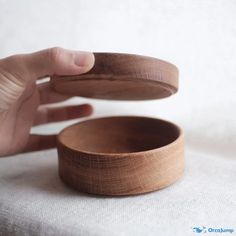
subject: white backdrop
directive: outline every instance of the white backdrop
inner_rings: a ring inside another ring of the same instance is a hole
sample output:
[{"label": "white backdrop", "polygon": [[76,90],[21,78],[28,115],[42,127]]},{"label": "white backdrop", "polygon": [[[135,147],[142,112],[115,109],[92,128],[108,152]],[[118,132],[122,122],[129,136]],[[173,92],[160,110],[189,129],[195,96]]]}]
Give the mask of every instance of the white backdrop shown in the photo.
[{"label": "white backdrop", "polygon": [[[180,70],[180,89],[177,95],[162,100],[143,102],[111,102],[76,98],[69,102],[74,103],[89,102],[94,105],[95,111],[94,117],[99,116],[131,114],[153,116],[171,120],[183,127],[186,135],[187,147],[186,161],[187,165],[185,177],[182,181],[183,186],[175,186],[173,191],[181,192],[185,185],[186,190],[200,187],[201,192],[206,192],[205,198],[197,198],[200,202],[195,205],[193,193],[179,195],[179,200],[185,197],[188,204],[187,208],[191,212],[197,206],[201,205],[202,213],[196,212],[196,216],[199,220],[188,222],[187,215],[180,225],[176,223],[171,225],[172,229],[168,229],[167,225],[161,224],[155,229],[157,222],[150,220],[150,226],[146,231],[148,235],[158,235],[151,232],[166,232],[167,236],[176,233],[188,235],[193,233],[188,229],[196,224],[207,224],[212,217],[216,227],[234,227],[236,232],[236,177],[235,172],[236,150],[236,25],[236,0],[145,0],[121,0],[117,1],[101,0],[77,0],[65,1],[47,0],[35,1],[29,0],[13,1],[0,0],[0,58],[13,54],[34,51],[53,46],[57,46],[78,50],[120,52],[134,53],[152,56],[167,60],[177,65]],[[38,156],[45,156],[41,160],[48,161],[45,157],[49,154],[54,156],[53,162],[56,166],[56,151],[23,155],[22,162],[18,162],[19,156],[0,160],[0,171],[3,179],[7,178],[4,171],[11,162],[27,163]],[[132,235],[133,233],[142,235],[142,231],[138,223],[134,221],[129,230],[124,230],[119,234],[114,226],[114,235]],[[13,190],[5,180],[5,192],[2,196],[0,188],[0,209],[6,209],[6,201]],[[171,211],[182,211],[174,208],[169,202],[165,213],[165,205],[162,201],[163,207],[163,214],[157,215],[168,222]],[[34,130],[45,133],[59,130],[69,123],[47,127],[43,126]],[[220,197],[212,207],[216,210],[208,209],[209,203],[215,196]],[[92,234],[92,228],[85,228],[84,235],[105,235],[102,233]],[[208,211],[213,211],[211,215],[206,218],[201,214]],[[121,224],[121,219],[117,215],[116,221]],[[196,182],[199,176],[202,185]],[[99,210],[99,200],[95,205]],[[29,208],[27,214],[33,215]],[[228,206],[224,205],[228,202],[232,204]],[[150,217],[156,217],[154,212]],[[162,226],[166,231],[160,231]],[[160,196],[156,193],[153,198]],[[13,223],[17,225],[15,217]],[[224,211],[226,207],[230,212]],[[131,204],[133,200],[126,204]],[[176,202],[176,206],[181,203]],[[201,202],[205,199],[206,203]],[[201,223],[200,218],[204,219]]]}]

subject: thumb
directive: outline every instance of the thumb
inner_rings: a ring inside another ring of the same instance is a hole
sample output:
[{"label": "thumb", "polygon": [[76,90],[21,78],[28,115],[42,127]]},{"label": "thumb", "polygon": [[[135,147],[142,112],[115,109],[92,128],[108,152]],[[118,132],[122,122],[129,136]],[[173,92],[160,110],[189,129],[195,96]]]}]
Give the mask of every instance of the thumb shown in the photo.
[{"label": "thumb", "polygon": [[93,53],[88,52],[74,51],[68,50],[61,48],[56,47],[48,49],[29,54],[23,54],[11,56],[6,58],[0,59],[0,112],[7,109],[21,96],[25,89],[27,83],[32,82],[37,79],[50,75],[71,75],[85,73],[93,67],[94,63],[94,57]]},{"label": "thumb", "polygon": [[71,75],[84,73],[88,71],[93,67],[94,63],[94,57],[93,53],[89,52],[75,51],[63,49],[63,48],[56,47],[36,52],[35,53],[22,55],[22,59],[29,73],[36,76],[38,78],[46,76],[55,74],[60,75]]}]

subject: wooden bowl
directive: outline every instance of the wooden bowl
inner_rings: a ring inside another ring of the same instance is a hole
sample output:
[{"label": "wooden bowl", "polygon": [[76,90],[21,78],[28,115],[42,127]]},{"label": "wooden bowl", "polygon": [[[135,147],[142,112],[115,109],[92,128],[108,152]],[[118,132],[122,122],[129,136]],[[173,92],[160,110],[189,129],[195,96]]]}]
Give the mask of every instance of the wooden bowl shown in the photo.
[{"label": "wooden bowl", "polygon": [[88,193],[107,195],[131,195],[149,192],[163,188],[173,183],[179,179],[183,173],[184,169],[184,160],[183,135],[181,129],[174,124],[163,120],[153,118],[129,116],[122,116],[120,117],[110,117],[87,120],[68,127],[61,132],[58,137],[59,174],[62,181],[77,190]]}]

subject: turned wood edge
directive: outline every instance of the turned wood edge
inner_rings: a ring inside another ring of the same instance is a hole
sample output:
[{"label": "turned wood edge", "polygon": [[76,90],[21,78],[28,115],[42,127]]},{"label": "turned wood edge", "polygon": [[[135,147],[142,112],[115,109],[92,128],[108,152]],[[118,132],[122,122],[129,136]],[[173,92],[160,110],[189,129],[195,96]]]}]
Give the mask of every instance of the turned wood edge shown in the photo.
[{"label": "turned wood edge", "polygon": [[[58,92],[65,94],[71,94],[79,96],[95,98],[99,98],[100,97],[93,96],[90,91],[87,95],[86,91],[75,93],[71,92],[67,88],[65,91],[64,85],[68,86],[68,83],[74,83],[71,86],[72,91],[74,90],[75,82],[78,81],[78,87],[82,83],[88,82],[92,81],[92,83],[98,81],[131,81],[135,84],[139,82],[146,83],[153,83],[153,85],[162,87],[169,92],[169,95],[160,94],[160,99],[162,95],[163,97],[170,96],[178,91],[178,87],[179,81],[178,82],[179,73],[178,68],[174,65],[166,61],[151,57],[136,55],[132,54],[110,53],[94,53],[95,57],[95,63],[92,69],[84,74],[76,75],[68,75],[60,76],[56,75],[52,76],[51,85],[52,89]],[[111,98],[104,98],[107,99],[113,99],[111,94]],[[96,91],[96,87],[94,87],[94,91]],[[126,85],[123,83],[122,87]],[[116,100],[123,100],[120,98]],[[89,86],[93,86],[90,83]],[[139,100],[138,98],[133,100]],[[152,99],[157,99],[155,98],[149,98]],[[142,100],[142,95],[140,99]]]}]

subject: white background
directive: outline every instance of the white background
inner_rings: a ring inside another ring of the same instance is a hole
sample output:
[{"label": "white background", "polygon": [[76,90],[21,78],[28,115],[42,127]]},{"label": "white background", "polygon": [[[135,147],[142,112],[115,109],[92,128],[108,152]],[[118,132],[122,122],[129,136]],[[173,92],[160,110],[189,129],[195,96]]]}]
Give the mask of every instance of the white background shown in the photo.
[{"label": "white background", "polygon": [[[59,46],[71,49],[94,51],[123,52],[133,53],[153,56],[170,61],[178,66],[180,70],[180,89],[177,95],[167,99],[152,102],[124,103],[98,102],[96,109],[98,114],[127,114],[132,108],[132,113],[155,116],[175,121],[185,129],[188,143],[216,154],[225,154],[229,156],[234,156],[233,145],[236,139],[236,115],[235,111],[236,101],[236,68],[236,0],[197,0],[193,1],[185,0],[178,1],[140,0],[122,0],[118,1],[100,0],[96,1],[88,0],[55,1],[51,0],[33,1],[28,0],[16,1],[1,0],[0,15],[0,58],[13,54],[33,51],[55,46]],[[96,104],[93,100],[89,102]],[[226,128],[229,132],[224,132]]]},{"label": "white background", "polygon": [[[94,116],[121,115],[125,114],[144,115],[163,118],[173,121],[181,126],[184,130],[186,135],[187,151],[186,157],[187,163],[186,178],[190,178],[188,183],[189,187],[194,181],[191,177],[192,173],[196,173],[195,178],[199,177],[206,188],[213,185],[214,195],[206,194],[206,205],[202,205],[202,211],[215,211],[208,208],[212,196],[222,194],[223,202],[228,202],[224,197],[232,191],[231,200],[236,198],[235,189],[236,134],[236,8],[236,0],[230,0],[161,0],[121,0],[117,1],[101,0],[72,0],[68,1],[44,0],[39,1],[21,0],[0,0],[0,58],[13,54],[34,51],[49,47],[58,46],[71,49],[92,51],[125,52],[152,56],[169,61],[177,65],[180,71],[180,88],[178,94],[162,100],[143,102],[113,102],[74,98],[71,103],[89,102],[94,105],[95,111]],[[211,213],[215,223],[236,228],[236,213],[235,200],[229,207],[234,207],[228,212],[224,214],[225,206],[220,200],[215,202],[216,212]],[[62,126],[56,125],[45,128],[45,126],[35,130],[45,133],[60,130]],[[194,226],[194,221],[186,223],[189,216],[186,216],[183,234],[188,235],[190,227]],[[166,235],[172,235],[176,232],[181,233],[180,227],[177,223],[172,230],[166,231]],[[158,217],[165,217],[168,223],[168,215],[173,209],[169,206],[167,213]],[[13,157],[11,161],[5,160],[1,163],[7,165],[20,157]],[[223,214],[225,218],[218,218],[217,214]],[[32,158],[28,154],[21,159]],[[204,180],[201,170],[207,175]],[[188,208],[195,205],[190,201]],[[222,184],[226,192],[221,192]],[[201,223],[206,224],[210,217]],[[229,180],[232,185],[227,185]],[[11,187],[6,186],[6,191]],[[220,172],[223,176],[217,176]],[[207,189],[199,189],[203,192]],[[235,225],[229,224],[235,221]],[[122,234],[126,235],[125,229]],[[186,194],[191,199],[191,195]],[[197,219],[196,224],[200,223]],[[217,206],[221,206],[218,210]]]}]

